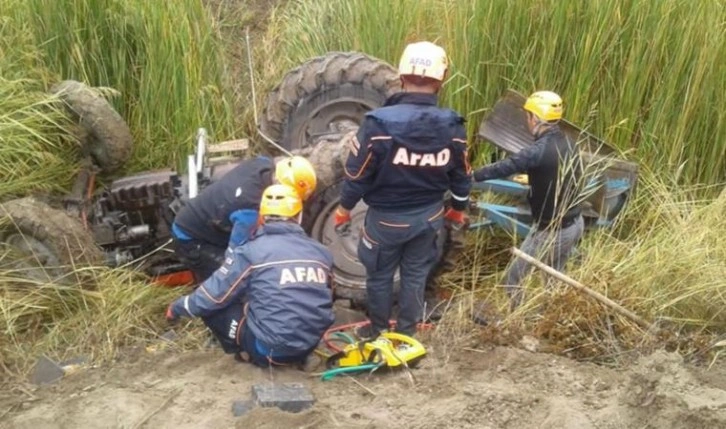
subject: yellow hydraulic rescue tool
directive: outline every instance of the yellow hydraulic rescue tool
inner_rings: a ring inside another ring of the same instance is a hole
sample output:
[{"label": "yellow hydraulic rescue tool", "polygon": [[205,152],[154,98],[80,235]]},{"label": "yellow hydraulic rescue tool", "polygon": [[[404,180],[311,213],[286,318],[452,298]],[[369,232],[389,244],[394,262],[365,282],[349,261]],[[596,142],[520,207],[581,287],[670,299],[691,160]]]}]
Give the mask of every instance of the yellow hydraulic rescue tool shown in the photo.
[{"label": "yellow hydraulic rescue tool", "polygon": [[346,345],[340,352],[330,356],[327,361],[328,370],[322,376],[322,380],[328,380],[341,373],[359,372],[368,370],[372,371],[382,367],[393,368],[413,366],[426,355],[426,350],[420,342],[408,336],[393,332],[384,332],[374,340],[359,341]]}]

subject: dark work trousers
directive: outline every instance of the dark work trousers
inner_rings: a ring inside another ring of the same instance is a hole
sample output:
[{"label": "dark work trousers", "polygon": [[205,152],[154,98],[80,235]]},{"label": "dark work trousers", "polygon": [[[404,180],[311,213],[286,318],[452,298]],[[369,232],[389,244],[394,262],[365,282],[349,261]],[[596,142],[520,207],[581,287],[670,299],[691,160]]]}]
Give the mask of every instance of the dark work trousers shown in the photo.
[{"label": "dark work trousers", "polygon": [[174,241],[174,249],[176,254],[179,259],[194,275],[196,284],[199,285],[212,275],[224,262],[226,247],[217,246],[195,239],[186,240],[173,237]]},{"label": "dark work trousers", "polygon": [[399,310],[396,330],[406,335],[413,335],[416,331],[416,324],[423,318],[424,291],[428,275],[435,263],[437,254],[437,236],[444,223],[443,216],[444,210],[443,201],[434,205],[398,212],[382,211],[369,207],[358,247],[358,257],[366,269],[367,306],[373,335],[388,328],[392,309],[394,276],[399,267],[401,285],[398,298]]},{"label": "dark work trousers", "polygon": [[[579,242],[584,232],[584,218],[579,216],[569,223],[552,229],[539,230],[533,227],[520,246],[521,251],[548,264],[556,270],[562,271],[571,254]],[[513,309],[521,305],[524,299],[524,292],[521,286],[522,280],[532,271],[533,267],[522,259],[514,257],[505,275],[505,287],[510,299],[511,308]],[[551,283],[548,277],[547,286]]]},{"label": "dark work trousers", "polygon": [[284,365],[296,363],[304,363],[305,359],[314,349],[292,356],[280,356],[272,354],[266,347],[257,340],[251,330],[246,328],[246,316],[243,304],[231,305],[207,317],[202,317],[203,322],[219,341],[225,353],[230,354],[239,354],[244,355],[243,360],[248,361],[259,367],[267,367],[273,365]]}]

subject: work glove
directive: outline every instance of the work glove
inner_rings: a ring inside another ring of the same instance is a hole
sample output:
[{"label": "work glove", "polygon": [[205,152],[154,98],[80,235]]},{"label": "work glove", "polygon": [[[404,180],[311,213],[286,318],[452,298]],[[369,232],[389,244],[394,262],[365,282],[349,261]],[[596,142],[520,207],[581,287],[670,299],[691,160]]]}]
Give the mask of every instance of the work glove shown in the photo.
[{"label": "work glove", "polygon": [[334,221],[335,230],[338,235],[345,236],[350,233],[351,224],[351,220],[350,211],[346,210],[341,207],[338,207],[335,212]]},{"label": "work glove", "polygon": [[172,324],[176,323],[179,319],[179,317],[174,310],[174,302],[172,302],[167,308],[165,315],[166,320],[171,324]]},{"label": "work glove", "polygon": [[444,216],[445,221],[448,227],[456,231],[459,231],[469,223],[468,216],[462,211],[452,209],[454,208],[449,208],[446,212]]}]

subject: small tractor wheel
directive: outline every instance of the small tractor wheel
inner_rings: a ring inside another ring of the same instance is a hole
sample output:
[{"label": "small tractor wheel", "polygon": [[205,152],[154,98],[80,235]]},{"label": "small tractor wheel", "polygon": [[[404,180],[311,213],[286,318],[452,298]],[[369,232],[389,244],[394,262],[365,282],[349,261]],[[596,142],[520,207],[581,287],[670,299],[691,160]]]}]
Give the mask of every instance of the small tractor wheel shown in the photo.
[{"label": "small tractor wheel", "polygon": [[111,105],[107,100],[98,94],[90,87],[78,81],[66,80],[51,86],[51,92],[57,95],[65,104],[74,119],[78,121],[81,128],[83,149],[86,154],[90,155],[103,172],[108,173],[118,170],[130,158],[133,142],[131,131],[121,116]]},{"label": "small tractor wheel", "polygon": [[104,259],[102,251],[96,245],[90,232],[84,229],[80,222],[63,211],[52,208],[46,204],[31,198],[23,198],[0,203],[0,268],[17,270],[20,275],[41,282],[58,280],[75,267],[102,264]]},{"label": "small tractor wheel", "polygon": [[387,98],[401,87],[396,69],[385,62],[358,52],[331,52],[324,56],[314,58],[297,67],[285,75],[280,84],[271,91],[262,114],[261,129],[264,134],[289,150],[314,145],[319,136],[328,133],[340,132],[342,127],[359,126],[366,112],[382,105]]}]

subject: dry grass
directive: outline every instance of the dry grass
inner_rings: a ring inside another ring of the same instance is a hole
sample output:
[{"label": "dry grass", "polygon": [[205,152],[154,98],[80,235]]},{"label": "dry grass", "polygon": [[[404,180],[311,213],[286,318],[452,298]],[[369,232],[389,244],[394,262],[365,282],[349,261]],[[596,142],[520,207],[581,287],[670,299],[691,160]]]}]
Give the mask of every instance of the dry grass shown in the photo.
[{"label": "dry grass", "polygon": [[[3,364],[12,376],[23,376],[32,366],[39,355],[44,354],[57,361],[61,361],[82,356],[96,363],[108,362],[134,347],[148,345],[158,340],[159,336],[171,328],[163,318],[167,304],[182,292],[152,285],[141,274],[125,269],[85,268],[72,272],[71,277],[57,283],[40,283],[29,281],[19,273],[3,272],[0,276],[0,342],[2,346]],[[205,339],[198,320],[173,327],[178,332],[185,333],[176,344],[177,347],[198,347]]]},{"label": "dry grass", "polygon": [[726,193],[713,200],[702,201],[694,198],[695,190],[669,189],[657,181],[645,177],[641,184],[640,196],[628,209],[614,230],[593,231],[586,235],[579,249],[580,257],[568,265],[567,274],[653,323],[662,330],[656,336],[646,332],[632,322],[561,283],[551,290],[544,288],[544,275],[535,270],[526,281],[527,303],[511,313],[505,292],[499,284],[503,271],[511,257],[509,249],[518,243],[505,236],[493,236],[483,231],[470,234],[467,250],[460,258],[461,269],[444,275],[442,282],[462,298],[448,323],[458,332],[464,331],[462,324],[471,328],[470,313],[482,300],[489,305],[489,315],[493,322],[483,330],[481,340],[501,344],[518,344],[522,335],[527,334],[540,339],[544,350],[576,358],[608,362],[616,362],[632,353],[664,346],[698,359],[705,359],[715,351],[710,346],[726,328],[726,300],[724,282],[726,275],[726,247],[720,237],[726,229]]}]

